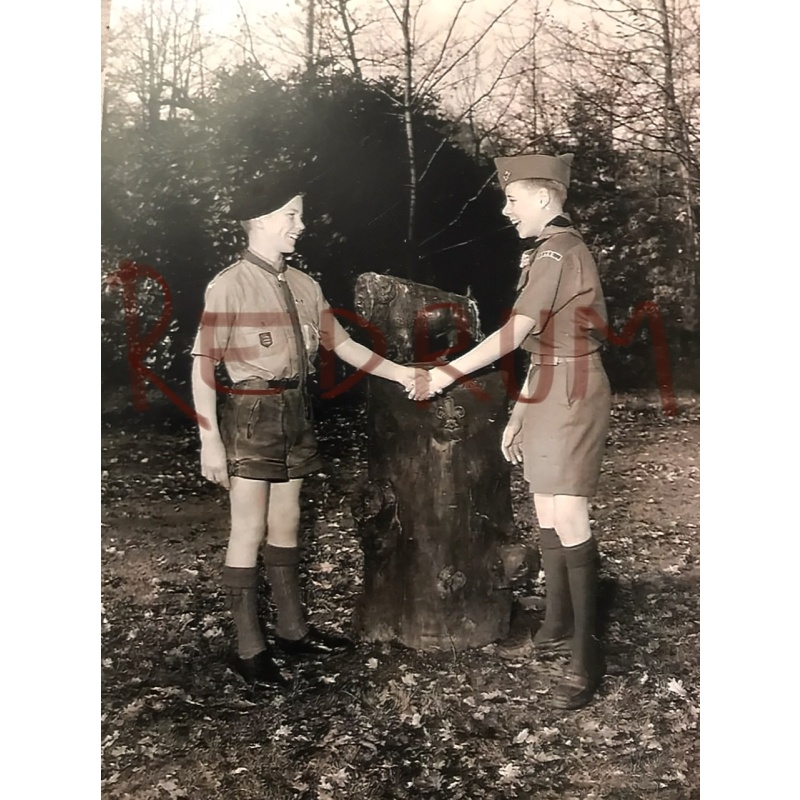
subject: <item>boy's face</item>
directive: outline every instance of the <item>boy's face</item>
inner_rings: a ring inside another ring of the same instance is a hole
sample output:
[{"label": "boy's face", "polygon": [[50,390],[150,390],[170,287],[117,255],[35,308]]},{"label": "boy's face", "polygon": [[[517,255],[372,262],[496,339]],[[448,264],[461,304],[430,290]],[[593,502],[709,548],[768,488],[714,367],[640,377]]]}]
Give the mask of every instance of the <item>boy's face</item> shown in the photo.
[{"label": "boy's face", "polygon": [[502,212],[512,223],[516,229],[520,238],[525,238],[538,235],[542,232],[544,225],[553,214],[546,210],[549,203],[549,192],[545,189],[532,187],[521,181],[514,181],[505,187],[506,203]]},{"label": "boy's face", "polygon": [[302,220],[303,208],[302,196],[297,195],[282,207],[259,219],[261,230],[261,240],[264,246],[279,253],[288,254],[294,252],[296,241],[303,231],[305,227]]}]

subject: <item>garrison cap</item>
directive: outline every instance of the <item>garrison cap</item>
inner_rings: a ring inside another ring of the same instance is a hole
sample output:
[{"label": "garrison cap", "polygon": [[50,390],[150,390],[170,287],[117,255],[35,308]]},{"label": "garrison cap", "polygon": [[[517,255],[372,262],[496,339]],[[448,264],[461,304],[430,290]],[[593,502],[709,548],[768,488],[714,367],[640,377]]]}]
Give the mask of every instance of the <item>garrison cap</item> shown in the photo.
[{"label": "garrison cap", "polygon": [[272,173],[241,186],[234,191],[230,209],[231,216],[240,221],[255,219],[275,211],[283,206],[296,196],[303,194],[303,184],[297,175],[289,173]]},{"label": "garrison cap", "polygon": [[530,154],[521,155],[510,157],[501,157],[494,159],[500,183],[501,189],[505,190],[506,186],[513,181],[528,179],[543,179],[556,181],[567,187],[569,186],[571,164],[575,155],[570,153],[557,156]]}]

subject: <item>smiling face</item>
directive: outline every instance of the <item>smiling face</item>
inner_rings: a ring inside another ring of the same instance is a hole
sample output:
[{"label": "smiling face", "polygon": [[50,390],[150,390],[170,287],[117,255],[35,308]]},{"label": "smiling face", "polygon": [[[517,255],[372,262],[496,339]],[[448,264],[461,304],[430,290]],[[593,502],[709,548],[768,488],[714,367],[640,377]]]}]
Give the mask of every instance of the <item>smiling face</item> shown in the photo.
[{"label": "smiling face", "polygon": [[508,184],[505,189],[506,203],[502,212],[509,219],[516,229],[520,238],[526,238],[539,235],[548,221],[553,218],[560,209],[556,209],[550,192],[547,188],[533,184],[526,180],[520,180]]},{"label": "smiling face", "polygon": [[257,246],[263,255],[273,260],[277,260],[282,254],[288,254],[294,252],[297,240],[305,228],[302,217],[303,213],[303,198],[299,195],[293,198],[279,209],[253,221],[251,236],[255,233],[257,237]]}]

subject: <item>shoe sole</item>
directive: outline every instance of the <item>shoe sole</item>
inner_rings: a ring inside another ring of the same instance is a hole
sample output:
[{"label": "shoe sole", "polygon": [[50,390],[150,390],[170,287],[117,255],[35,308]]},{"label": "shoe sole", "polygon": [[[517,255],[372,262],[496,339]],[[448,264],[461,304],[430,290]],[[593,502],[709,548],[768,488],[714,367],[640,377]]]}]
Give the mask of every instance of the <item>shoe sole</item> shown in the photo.
[{"label": "shoe sole", "polygon": [[551,705],[554,709],[561,710],[577,710],[589,704],[595,695],[596,689],[593,690],[585,696],[582,694],[574,699],[562,699],[554,698]]},{"label": "shoe sole", "polygon": [[256,677],[247,674],[242,670],[237,661],[227,663],[232,672],[247,684],[251,686],[258,685],[271,686],[283,688],[289,688],[293,683],[282,675],[270,678],[264,677]]},{"label": "shoe sole", "polygon": [[533,650],[536,655],[565,654],[571,654],[571,638],[562,639],[549,641],[537,644],[534,640],[533,645]]},{"label": "shoe sole", "polygon": [[551,704],[553,708],[560,710],[575,710],[583,707],[590,703],[596,694],[602,682],[602,676],[598,677],[590,678],[588,684],[581,690],[573,694],[566,694],[560,691],[561,686],[557,686],[554,692]]},{"label": "shoe sole", "polygon": [[519,647],[511,649],[502,648],[498,647],[496,651],[500,657],[509,660],[513,660],[530,656],[534,654],[533,644],[520,645]]},{"label": "shoe sole", "polygon": [[530,656],[562,655],[569,655],[571,652],[571,637],[563,639],[550,641],[540,644],[530,640],[515,647],[503,647],[499,644],[496,651],[499,656],[510,660]]}]

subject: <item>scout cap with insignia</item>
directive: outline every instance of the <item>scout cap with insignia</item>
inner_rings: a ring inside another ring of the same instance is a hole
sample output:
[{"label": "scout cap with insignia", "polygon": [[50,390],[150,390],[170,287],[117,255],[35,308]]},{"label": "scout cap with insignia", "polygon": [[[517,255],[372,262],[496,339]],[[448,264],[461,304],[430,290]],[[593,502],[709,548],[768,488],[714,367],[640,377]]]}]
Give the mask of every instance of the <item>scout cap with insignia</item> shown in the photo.
[{"label": "scout cap with insignia", "polygon": [[554,180],[568,187],[570,179],[571,164],[575,155],[570,153],[557,156],[530,154],[521,155],[510,157],[499,157],[494,160],[500,183],[501,189],[505,190],[506,186],[513,181],[528,179],[537,179]]},{"label": "scout cap with insignia", "polygon": [[239,221],[252,220],[275,211],[283,206],[296,196],[303,194],[303,184],[296,175],[289,173],[271,173],[241,186],[234,191],[230,209],[231,216]]}]

